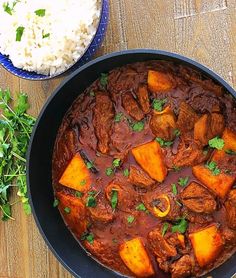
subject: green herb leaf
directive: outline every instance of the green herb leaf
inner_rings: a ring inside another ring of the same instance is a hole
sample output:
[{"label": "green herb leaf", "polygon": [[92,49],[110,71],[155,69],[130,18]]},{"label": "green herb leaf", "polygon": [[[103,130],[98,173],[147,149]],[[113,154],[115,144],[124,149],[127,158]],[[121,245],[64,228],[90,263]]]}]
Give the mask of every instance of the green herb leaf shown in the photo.
[{"label": "green herb leaf", "polygon": [[172,233],[178,232],[182,234],[184,234],[186,231],[188,227],[188,223],[185,218],[181,218],[177,220],[176,224],[172,226]]},{"label": "green herb leaf", "polygon": [[146,211],[147,210],[144,204],[142,203],[140,203],[140,204],[136,206],[136,210],[141,211]]},{"label": "green herb leaf", "polygon": [[100,82],[101,86],[105,89],[108,83],[108,74],[104,73],[101,73]]},{"label": "green herb leaf", "polygon": [[115,167],[115,168],[120,166],[121,159],[117,158],[118,159],[114,159],[112,163],[113,167]]},{"label": "green herb leaf", "polygon": [[58,199],[54,199],[53,206],[53,207],[57,207],[59,203],[59,200]]},{"label": "green herb leaf", "polygon": [[84,179],[80,181],[80,185],[83,186],[88,182]]},{"label": "green herb leaf", "polygon": [[216,148],[218,150],[222,150],[225,144],[224,140],[220,138],[218,137],[219,136],[215,137],[212,139],[208,141],[209,146],[212,148]]},{"label": "green herb leaf", "polygon": [[172,168],[175,172],[179,172],[181,169],[181,167],[173,165]]},{"label": "green herb leaf", "polygon": [[129,169],[124,169],[123,174],[125,177],[129,177]]},{"label": "green herb leaf", "polygon": [[26,112],[26,111],[29,107],[28,100],[28,96],[26,94],[22,93],[20,93],[17,100],[16,104],[15,111],[17,114],[18,115],[20,115]]},{"label": "green herb leaf", "polygon": [[178,181],[178,183],[180,186],[184,186],[187,185],[188,181],[189,181],[189,177],[183,177],[185,178],[180,177]]},{"label": "green herb leaf", "polygon": [[75,193],[75,197],[80,198],[83,196],[83,193],[79,191],[76,191]]},{"label": "green herb leaf", "polygon": [[165,99],[154,99],[152,104],[154,109],[155,110],[159,112],[160,112],[164,109],[163,108],[164,105],[167,101],[166,97]]},{"label": "green herb leaf", "polygon": [[130,225],[131,224],[134,222],[135,218],[134,216],[130,215],[127,217],[127,221]]},{"label": "green herb leaf", "polygon": [[90,161],[86,163],[86,167],[89,169],[93,168],[94,166],[93,162],[90,162]]},{"label": "green herb leaf", "polygon": [[82,242],[83,241],[86,240],[87,241],[91,244],[93,244],[94,240],[94,234],[92,233],[90,233],[87,231],[83,233],[81,237]]},{"label": "green herb leaf", "polygon": [[177,137],[179,137],[181,133],[179,129],[174,129],[174,135]]},{"label": "green herb leaf", "polygon": [[21,41],[22,36],[25,28],[23,26],[19,26],[16,30],[16,41]]},{"label": "green herb leaf", "polygon": [[44,17],[46,12],[46,10],[44,9],[39,9],[34,12],[37,16],[42,17]]},{"label": "green herb leaf", "polygon": [[89,207],[96,207],[97,203],[96,200],[94,196],[88,196],[87,199],[86,206]]},{"label": "green herb leaf", "polygon": [[137,122],[132,125],[132,130],[136,132],[139,132],[143,130],[144,128],[144,122],[140,121],[141,122]]},{"label": "green herb leaf", "polygon": [[68,215],[71,211],[71,208],[67,207],[65,207],[64,210]]},{"label": "green herb leaf", "polygon": [[117,207],[118,201],[118,194],[117,190],[112,189],[111,200],[111,205],[112,209],[115,209]]},{"label": "green herb leaf", "polygon": [[11,207],[9,203],[5,204],[4,204],[0,207],[3,213],[2,220],[3,221],[7,221],[7,220],[12,218],[11,215],[12,215],[11,212]]},{"label": "green herb leaf", "polygon": [[231,155],[236,155],[236,151],[234,151],[230,149],[226,150],[225,149],[225,153]]},{"label": "green herb leaf", "polygon": [[50,37],[50,33],[45,33],[47,34],[42,34],[42,38],[44,39]]},{"label": "green herb leaf", "polygon": [[107,167],[109,168],[106,168],[106,175],[109,176],[113,175],[113,173],[114,173],[112,168],[111,167]]},{"label": "green herb leaf", "polygon": [[161,138],[157,137],[154,139],[159,143],[161,147],[169,147],[174,143],[171,141],[166,141]]},{"label": "green herb leaf", "polygon": [[92,89],[89,94],[90,94],[90,96],[94,97],[95,95],[95,93]]},{"label": "green herb leaf", "polygon": [[8,13],[10,15],[12,15],[13,8],[10,7],[8,2],[4,3],[3,2],[3,7],[4,11]]},{"label": "green herb leaf", "polygon": [[115,116],[114,121],[117,123],[119,123],[121,120],[123,116],[123,114],[121,111],[119,114],[118,112]]},{"label": "green herb leaf", "polygon": [[177,195],[178,193],[177,187],[175,183],[173,183],[172,186],[172,191],[174,195]]},{"label": "green herb leaf", "polygon": [[163,224],[162,229],[162,236],[163,238],[166,233],[169,227],[169,224],[167,222]]},{"label": "green herb leaf", "polygon": [[205,167],[211,171],[214,176],[219,175],[221,171],[220,170],[218,167],[216,162],[212,161],[210,163],[209,161],[206,165],[205,163]]}]

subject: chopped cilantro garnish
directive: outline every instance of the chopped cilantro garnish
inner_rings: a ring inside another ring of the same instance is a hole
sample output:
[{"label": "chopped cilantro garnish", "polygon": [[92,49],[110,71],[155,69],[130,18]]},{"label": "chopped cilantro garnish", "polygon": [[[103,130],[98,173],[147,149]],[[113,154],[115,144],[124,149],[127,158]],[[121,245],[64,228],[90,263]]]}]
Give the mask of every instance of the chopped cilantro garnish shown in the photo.
[{"label": "chopped cilantro garnish", "polygon": [[89,170],[90,169],[94,167],[93,162],[88,161],[86,164],[86,166]]},{"label": "chopped cilantro garnish", "polygon": [[144,122],[140,121],[141,122],[137,122],[132,125],[132,130],[136,132],[139,132],[143,130],[144,128]]},{"label": "chopped cilantro garnish", "polygon": [[169,224],[166,222],[165,222],[162,227],[162,236],[163,238],[166,233],[169,227]]},{"label": "chopped cilantro garnish", "polygon": [[121,159],[117,158],[113,160],[112,164],[113,168],[114,166],[115,168],[120,166]]},{"label": "chopped cilantro garnish", "polygon": [[178,181],[178,183],[180,186],[184,186],[188,183],[189,177],[183,177],[185,178],[180,177]]},{"label": "chopped cilantro garnish", "polygon": [[95,93],[92,89],[89,94],[90,94],[90,96],[94,97],[95,95]]},{"label": "chopped cilantro garnish", "polygon": [[166,141],[161,138],[157,137],[154,139],[159,143],[161,147],[169,147],[174,143],[171,141]]},{"label": "chopped cilantro garnish", "polygon": [[117,207],[118,201],[118,194],[117,190],[113,189],[112,188],[111,199],[111,205],[112,209],[115,209]]},{"label": "chopped cilantro garnish", "polygon": [[46,10],[44,9],[39,9],[34,12],[37,16],[42,17],[44,17],[46,12]]},{"label": "chopped cilantro garnish", "polygon": [[80,185],[83,186],[88,182],[84,179],[80,181]]},{"label": "chopped cilantro garnish", "polygon": [[136,206],[136,210],[141,211],[146,211],[147,210],[144,204],[142,203],[140,203],[140,204]]},{"label": "chopped cilantro garnish", "polygon": [[172,191],[174,195],[177,195],[178,193],[177,187],[175,183],[173,183],[172,186]]},{"label": "chopped cilantro garnish", "polygon": [[131,224],[134,222],[135,218],[134,216],[130,215],[127,217],[127,221],[130,225]]},{"label": "chopped cilantro garnish", "polygon": [[83,193],[79,191],[76,191],[75,193],[75,197],[80,198],[83,196]]},{"label": "chopped cilantro garnish", "polygon": [[178,137],[178,135],[179,137],[181,133],[179,129],[174,129],[174,135]]},{"label": "chopped cilantro garnish", "polygon": [[172,168],[175,172],[177,172],[181,170],[181,167],[173,165]]},{"label": "chopped cilantro garnish", "polygon": [[53,206],[53,207],[57,207],[59,203],[59,200],[58,199],[54,199]]},{"label": "chopped cilantro garnish", "polygon": [[92,233],[90,233],[87,231],[83,233],[81,237],[82,242],[83,241],[86,240],[87,241],[91,244],[93,244],[94,240],[94,234]]},{"label": "chopped cilantro garnish", "polygon": [[21,41],[22,36],[25,28],[23,26],[19,26],[16,30],[16,41]]},{"label": "chopped cilantro garnish", "polygon": [[71,211],[71,208],[67,207],[65,207],[64,210],[68,215]]},{"label": "chopped cilantro garnish", "polygon": [[123,114],[121,111],[119,114],[118,112],[115,116],[114,121],[117,123],[119,123],[121,120],[123,116]]},{"label": "chopped cilantro garnish", "polygon": [[44,38],[42,39],[50,37],[50,33],[45,33],[47,34],[42,34],[42,38]]},{"label": "chopped cilantro garnish", "polygon": [[112,168],[111,167],[107,167],[109,168],[106,168],[106,175],[109,176],[113,175],[113,173],[114,173]]},{"label": "chopped cilantro garnish", "polygon": [[205,163],[205,167],[211,171],[214,176],[219,175],[220,173],[220,169],[218,167],[216,162],[212,161],[210,163],[209,161],[206,165]]},{"label": "chopped cilantro garnish", "polygon": [[10,7],[9,2],[3,3],[3,7],[4,11],[10,15],[12,15],[12,13],[16,4],[20,1],[19,0],[15,1],[14,1]]},{"label": "chopped cilantro garnish", "polygon": [[[92,193],[91,196],[90,194],[87,198],[86,205],[88,207],[96,207],[97,204],[95,196],[94,197]],[[91,193],[90,191],[88,194]]]},{"label": "chopped cilantro garnish", "polygon": [[124,169],[123,174],[126,178],[127,177],[129,176],[129,169]]},{"label": "chopped cilantro garnish", "polygon": [[154,109],[155,110],[159,112],[160,112],[164,109],[163,108],[164,105],[167,101],[166,97],[165,99],[154,99],[152,104]]},{"label": "chopped cilantro garnish", "polygon": [[184,234],[186,231],[188,227],[188,223],[186,219],[185,218],[181,218],[177,220],[175,225],[172,226],[172,232],[175,233],[173,232],[178,232],[182,234]]},{"label": "chopped cilantro garnish", "polygon": [[108,74],[104,73],[101,73],[100,82],[101,86],[105,89],[108,83]]},{"label": "chopped cilantro garnish", "polygon": [[225,153],[231,155],[236,155],[236,151],[234,151],[230,149],[226,150],[225,149]]},{"label": "chopped cilantro garnish", "polygon": [[215,148],[219,150],[222,150],[224,146],[224,144],[225,144],[223,139],[222,139],[217,136],[210,140],[209,141],[208,143],[211,148]]}]

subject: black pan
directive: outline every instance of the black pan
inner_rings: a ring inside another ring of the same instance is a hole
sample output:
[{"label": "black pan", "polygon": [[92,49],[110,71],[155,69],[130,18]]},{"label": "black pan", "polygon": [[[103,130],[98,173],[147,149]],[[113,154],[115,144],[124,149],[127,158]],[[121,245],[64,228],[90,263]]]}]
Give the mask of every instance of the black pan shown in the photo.
[{"label": "black pan", "polygon": [[[143,50],[131,50],[114,53],[98,58],[88,63],[77,70],[64,80],[47,101],[42,110],[39,116],[33,131],[27,157],[27,181],[30,200],[34,217],[38,227],[43,237],[50,249],[67,270],[69,270],[75,277],[90,278],[122,277],[121,275],[112,271],[98,263],[90,256],[84,250],[75,239],[65,225],[58,210],[52,207],[54,198],[51,179],[52,157],[54,143],[58,129],[66,112],[80,93],[99,77],[102,72],[107,72],[116,67],[139,61],[154,60],[169,60],[187,65],[201,72],[223,86],[236,99],[236,91],[220,77],[209,69],[194,61],[182,56],[168,52],[142,49]],[[230,278],[236,271],[236,254],[231,259],[208,275],[214,278]]]}]

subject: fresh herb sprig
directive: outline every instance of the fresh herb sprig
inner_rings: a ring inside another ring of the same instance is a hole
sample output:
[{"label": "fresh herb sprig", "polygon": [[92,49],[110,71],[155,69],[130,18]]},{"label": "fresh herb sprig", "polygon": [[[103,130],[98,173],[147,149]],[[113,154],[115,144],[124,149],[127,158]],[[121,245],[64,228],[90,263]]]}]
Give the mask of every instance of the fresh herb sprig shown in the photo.
[{"label": "fresh herb sprig", "polygon": [[29,107],[26,94],[20,93],[17,98],[15,107],[13,109],[10,105],[11,99],[10,90],[0,90],[0,108],[2,112],[0,122],[0,209],[2,212],[2,220],[14,219],[11,214],[11,206],[14,205],[10,203],[9,198],[10,188],[17,186],[18,191],[17,194],[23,204],[23,208],[28,215],[31,211],[27,196],[26,175],[26,153],[30,137],[35,120],[36,119],[26,113],[26,111]]}]

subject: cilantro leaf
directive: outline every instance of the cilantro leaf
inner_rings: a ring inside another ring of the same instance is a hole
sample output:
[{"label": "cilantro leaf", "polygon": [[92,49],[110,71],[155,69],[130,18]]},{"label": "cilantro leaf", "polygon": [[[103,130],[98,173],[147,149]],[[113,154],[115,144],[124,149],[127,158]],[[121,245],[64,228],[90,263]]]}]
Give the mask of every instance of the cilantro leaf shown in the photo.
[{"label": "cilantro leaf", "polygon": [[142,203],[140,203],[140,204],[136,206],[136,210],[141,211],[146,211],[147,210],[144,204]]},{"label": "cilantro leaf", "polygon": [[174,135],[177,137],[179,137],[181,134],[180,130],[178,129],[174,129]]},{"label": "cilantro leaf", "polygon": [[166,233],[169,227],[169,224],[166,222],[165,222],[162,227],[162,236],[163,238]]},{"label": "cilantro leaf", "polygon": [[108,74],[104,73],[101,73],[100,82],[101,85],[103,89],[105,89],[108,83]]},{"label": "cilantro leaf", "polygon": [[123,114],[121,111],[119,114],[118,112],[115,116],[114,120],[117,124],[118,123],[122,120]]},{"label": "cilantro leaf", "polygon": [[46,33],[45,35],[43,32],[42,37],[44,39],[50,37],[50,33]]},{"label": "cilantro leaf", "polygon": [[154,109],[155,110],[159,112],[160,112],[164,109],[163,108],[164,105],[167,101],[166,97],[165,99],[154,99],[152,105]]},{"label": "cilantro leaf", "polygon": [[22,36],[24,32],[24,28],[25,29],[23,26],[19,26],[16,30],[16,41],[21,41]]},{"label": "cilantro leaf", "polygon": [[232,149],[229,149],[225,150],[225,153],[231,155],[236,155],[236,151],[230,150]]},{"label": "cilantro leaf", "polygon": [[127,177],[129,176],[129,169],[124,169],[123,174],[126,178]]},{"label": "cilantro leaf", "polygon": [[188,181],[189,181],[189,177],[183,177],[185,178],[180,177],[178,181],[178,183],[180,186],[184,186],[187,185]]},{"label": "cilantro leaf", "polygon": [[57,207],[59,203],[59,200],[58,199],[54,199],[53,206],[53,207]]},{"label": "cilantro leaf", "polygon": [[34,12],[37,16],[42,17],[44,17],[46,13],[46,10],[44,9],[39,9]]},{"label": "cilantro leaf", "polygon": [[64,210],[68,215],[71,211],[71,208],[67,207],[65,207]]},{"label": "cilantro leaf", "polygon": [[112,209],[115,209],[117,207],[118,201],[118,194],[117,190],[113,189],[112,190],[111,199],[111,203]]},{"label": "cilantro leaf", "polygon": [[130,225],[131,224],[134,222],[135,218],[134,216],[130,215],[127,217],[127,221]]},{"label": "cilantro leaf", "polygon": [[115,167],[115,168],[120,166],[121,159],[117,158],[115,159],[114,159],[112,163],[113,167]]},{"label": "cilantro leaf", "polygon": [[79,191],[76,191],[75,193],[75,197],[80,198],[83,196],[83,193]]},{"label": "cilantro leaf", "polygon": [[218,150],[222,150],[225,144],[224,140],[220,138],[218,137],[219,136],[215,137],[212,139],[208,141],[209,146],[212,148],[216,148]]},{"label": "cilantro leaf", "polygon": [[106,168],[106,175],[109,176],[113,175],[113,173],[114,173],[112,168],[111,167],[107,167],[109,168]]},{"label": "cilantro leaf", "polygon": [[175,183],[173,183],[172,186],[172,191],[174,195],[177,195],[178,193],[177,187]]},{"label": "cilantro leaf", "polygon": [[184,234],[186,231],[188,227],[188,223],[186,219],[185,218],[181,218],[177,220],[175,225],[172,226],[172,233],[178,232],[182,234]]},{"label": "cilantro leaf", "polygon": [[26,111],[29,107],[28,100],[28,96],[26,94],[22,93],[20,93],[17,100],[16,104],[15,111],[17,114],[18,115],[25,113]]},{"label": "cilantro leaf", "polygon": [[86,206],[89,207],[96,207],[97,203],[96,198],[93,196],[91,195],[87,197]]},{"label": "cilantro leaf", "polygon": [[171,141],[166,141],[161,138],[157,137],[154,139],[159,143],[161,147],[169,147],[174,143]]},{"label": "cilantro leaf", "polygon": [[206,162],[205,167],[211,171],[214,176],[219,175],[221,171],[220,170],[218,167],[216,162],[212,161],[207,163]]},{"label": "cilantro leaf", "polygon": [[141,132],[144,128],[144,122],[140,121],[141,122],[137,122],[132,125],[132,130],[135,132]]},{"label": "cilantro leaf", "polygon": [[91,244],[93,244],[94,240],[94,234],[92,233],[90,233],[87,231],[82,234],[80,239],[83,241],[85,240],[89,242]]}]

